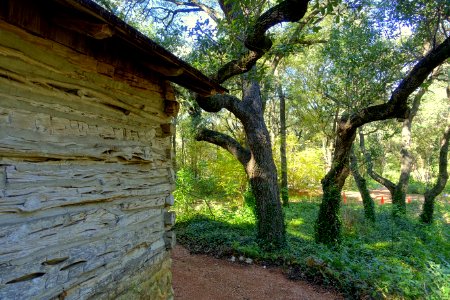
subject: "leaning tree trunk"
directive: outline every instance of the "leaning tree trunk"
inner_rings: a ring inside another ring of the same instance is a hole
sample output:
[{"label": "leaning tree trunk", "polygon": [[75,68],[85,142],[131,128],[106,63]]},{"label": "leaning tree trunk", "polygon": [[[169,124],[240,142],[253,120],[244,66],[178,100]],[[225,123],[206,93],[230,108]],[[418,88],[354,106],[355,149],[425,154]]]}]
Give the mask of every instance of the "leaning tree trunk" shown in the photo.
[{"label": "leaning tree trunk", "polygon": [[330,170],[322,180],[323,196],[315,226],[315,238],[316,242],[331,245],[339,243],[341,239],[341,224],[340,215],[341,193],[345,180],[349,173],[349,155],[352,144],[355,138],[356,131],[351,125],[347,119],[343,118],[338,125],[336,138],[335,149]]},{"label": "leaning tree trunk", "polygon": [[[254,81],[244,89],[242,101],[236,97],[229,94],[217,95],[206,98],[200,96],[196,97],[197,102],[201,108],[209,112],[218,112],[222,109],[226,109],[236,116],[243,124],[246,134],[248,149],[228,135],[202,128],[195,139],[209,142],[218,145],[230,152],[244,167],[249,177],[253,192],[255,195],[258,220],[258,235],[263,243],[280,247],[285,245],[285,230],[283,214],[281,208],[276,169],[273,159],[269,134],[263,118],[263,105],[259,85]],[[248,51],[244,51],[236,58],[223,65],[211,79],[217,82],[221,83],[234,76],[248,72],[255,66],[257,61],[271,49],[273,43],[266,32],[275,25],[285,22],[298,22],[306,13],[310,0],[282,0],[267,10],[250,23],[238,40],[242,41]],[[239,5],[232,1],[218,1],[226,19],[230,23],[244,14]],[[209,9],[205,10],[203,5],[198,7],[208,13]],[[245,93],[246,88],[251,94]]]},{"label": "leaning tree trunk", "polygon": [[423,223],[432,223],[433,219],[434,207],[435,198],[443,191],[447,182],[449,176],[447,168],[448,164],[448,156],[450,133],[450,125],[448,125],[445,131],[441,144],[439,160],[439,172],[436,184],[430,189],[425,192],[424,197],[424,202],[422,212],[420,218]]},{"label": "leaning tree trunk", "polygon": [[352,147],[350,154],[350,168],[353,176],[357,185],[359,191],[361,195],[364,209],[365,218],[370,221],[375,222],[375,207],[374,202],[367,187],[366,180],[359,172],[357,158]]},{"label": "leaning tree trunk", "polygon": [[280,104],[280,142],[281,174],[281,195],[283,206],[289,206],[288,180],[287,167],[286,142],[286,117],[285,96],[282,90],[282,87],[280,83],[277,83],[277,90],[279,98]]},{"label": "leaning tree trunk", "polygon": [[[421,100],[426,91],[426,88],[422,87],[414,97],[414,98],[410,112],[407,118],[403,120],[402,135],[401,162],[401,170],[399,180],[392,195],[393,211],[393,215],[402,215],[406,213],[406,195],[410,176],[412,168],[412,164],[413,160],[410,149],[411,149],[411,132],[412,122],[417,113],[418,112]],[[430,81],[431,79],[427,80]]]},{"label": "leaning tree trunk", "polygon": [[337,129],[335,148],[331,168],[322,181],[323,193],[323,197],[315,227],[315,238],[316,242],[332,245],[338,243],[341,238],[341,224],[339,218],[339,211],[341,199],[340,195],[343,185],[348,174],[349,153],[354,140],[357,128],[371,122],[395,118],[400,118],[405,119],[408,115],[408,107],[407,102],[408,98],[425,80],[434,69],[445,61],[450,55],[450,37],[439,45],[422,58],[405,77],[398,86],[392,93],[390,98],[387,103],[367,107],[349,115],[342,116]]}]

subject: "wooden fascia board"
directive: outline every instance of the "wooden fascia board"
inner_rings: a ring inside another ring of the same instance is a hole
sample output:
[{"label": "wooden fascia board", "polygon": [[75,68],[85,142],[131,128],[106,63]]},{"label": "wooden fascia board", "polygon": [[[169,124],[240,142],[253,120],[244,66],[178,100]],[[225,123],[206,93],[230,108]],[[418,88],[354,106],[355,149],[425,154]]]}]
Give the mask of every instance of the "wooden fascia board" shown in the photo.
[{"label": "wooden fascia board", "polygon": [[156,56],[161,59],[161,63],[155,64],[152,62],[146,62],[145,66],[167,78],[167,79],[202,95],[205,96],[228,92],[228,90],[210,79],[202,73],[177,57],[120,19],[90,0],[55,0],[71,6],[98,19],[106,24],[110,26],[110,30],[114,32],[114,34],[141,51],[147,53],[151,56]]}]

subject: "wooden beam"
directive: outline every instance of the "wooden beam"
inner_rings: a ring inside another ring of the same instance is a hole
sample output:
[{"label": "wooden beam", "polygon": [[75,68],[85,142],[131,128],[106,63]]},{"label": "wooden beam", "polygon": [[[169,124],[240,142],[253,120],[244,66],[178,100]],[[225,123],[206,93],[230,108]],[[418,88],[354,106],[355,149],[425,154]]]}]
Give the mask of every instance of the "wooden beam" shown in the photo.
[{"label": "wooden beam", "polygon": [[169,194],[165,199],[165,206],[173,206],[174,204],[175,199],[174,198],[173,194]]},{"label": "wooden beam", "polygon": [[112,27],[108,24],[102,23],[95,23],[90,21],[82,20],[73,17],[65,16],[60,16],[52,18],[52,22],[57,25],[69,30],[77,32],[91,37],[99,40],[109,38],[114,35],[114,31]]},{"label": "wooden beam", "polygon": [[166,211],[164,214],[164,222],[165,226],[174,226],[176,221],[176,213],[172,211]]},{"label": "wooden beam", "polygon": [[169,77],[177,77],[183,74],[184,70],[180,67],[176,66],[165,66],[157,63],[153,60],[149,62],[143,62],[142,65],[164,76]]},{"label": "wooden beam", "polygon": [[174,125],[170,123],[165,123],[167,124],[162,124],[160,125],[162,132],[161,138],[162,137],[167,137],[173,135],[175,131],[175,125]]},{"label": "wooden beam", "polygon": [[178,113],[180,108],[180,104],[176,101],[169,100],[165,100],[164,103],[164,111],[166,114],[166,115],[175,117]]},{"label": "wooden beam", "polygon": [[164,237],[165,245],[167,250],[172,249],[175,247],[176,243],[176,235],[174,231],[167,231],[166,233],[165,231]]}]

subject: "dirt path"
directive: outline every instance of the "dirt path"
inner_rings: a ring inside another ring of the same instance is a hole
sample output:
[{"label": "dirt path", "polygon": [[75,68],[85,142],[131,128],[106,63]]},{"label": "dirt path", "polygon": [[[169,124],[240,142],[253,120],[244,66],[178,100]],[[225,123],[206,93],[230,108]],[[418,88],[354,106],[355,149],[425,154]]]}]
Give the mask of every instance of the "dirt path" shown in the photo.
[{"label": "dirt path", "polygon": [[[381,189],[372,190],[371,189],[370,194],[373,199],[377,204],[381,204],[381,202],[388,204],[388,203],[392,203],[391,196],[389,192],[386,188],[379,188]],[[360,202],[362,201],[360,193],[357,191],[345,191],[344,190],[343,195],[345,194],[347,199],[351,202],[354,201]],[[417,194],[407,194],[406,197],[406,203],[417,202],[423,203],[423,195]]]},{"label": "dirt path", "polygon": [[335,299],[344,299],[337,294],[301,281],[293,281],[289,280],[284,276],[279,268],[266,269],[261,266],[252,265],[244,265],[214,258],[204,255],[190,255],[187,249],[180,246],[176,246],[172,254],[173,262],[173,283],[175,295],[175,300],[235,300],[239,299],[258,300],[316,299],[320,300]]}]

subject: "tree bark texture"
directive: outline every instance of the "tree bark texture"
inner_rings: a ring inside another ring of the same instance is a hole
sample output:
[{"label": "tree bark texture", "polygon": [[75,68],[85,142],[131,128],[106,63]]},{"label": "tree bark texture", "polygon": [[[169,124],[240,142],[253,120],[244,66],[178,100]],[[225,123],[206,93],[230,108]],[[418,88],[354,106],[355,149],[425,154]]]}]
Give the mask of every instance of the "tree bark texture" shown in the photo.
[{"label": "tree bark texture", "polygon": [[375,207],[374,202],[367,187],[366,181],[364,177],[360,173],[358,167],[358,163],[357,158],[352,147],[350,154],[350,167],[351,171],[356,183],[362,199],[364,210],[365,218],[370,221],[375,222]]},{"label": "tree bark texture", "polygon": [[331,245],[339,243],[341,239],[341,222],[340,217],[341,193],[345,180],[349,173],[349,155],[351,147],[355,137],[356,130],[348,125],[351,125],[347,119],[343,118],[337,126],[338,133],[336,137],[335,148],[331,168],[322,180],[323,198],[320,206],[317,220],[315,226],[315,234],[316,242]]},{"label": "tree bark texture", "polygon": [[[243,97],[242,101],[229,95],[218,95],[213,97],[215,104],[220,104],[236,115],[243,124],[246,135],[246,142],[248,146],[244,147],[231,137],[211,130],[202,129],[196,137],[198,141],[206,141],[217,145],[227,150],[243,165],[250,182],[251,188],[256,200],[256,209],[258,236],[263,246],[270,248],[278,248],[284,246],[286,241],[284,219],[280,201],[276,167],[273,160],[272,147],[269,133],[264,121],[260,86],[256,80],[245,78],[243,88]],[[219,108],[206,99],[198,99],[199,104],[205,111],[213,111]]]},{"label": "tree bark texture", "polygon": [[287,166],[286,143],[286,107],[285,96],[282,90],[282,86],[279,82],[277,85],[277,90],[279,98],[280,104],[280,147],[281,169],[281,195],[283,206],[289,206],[288,175]]},{"label": "tree bark texture", "polygon": [[[256,63],[272,46],[272,42],[266,34],[267,30],[274,26],[283,22],[298,22],[305,15],[308,6],[309,0],[284,0],[279,3],[262,14],[247,31],[244,43],[247,49],[249,49],[238,58],[227,63],[217,72],[213,79],[220,83],[232,77],[249,71]],[[225,8],[224,12],[228,17],[232,17],[229,11]]]},{"label": "tree bark texture", "polygon": [[245,129],[247,142],[251,155],[249,162],[245,167],[256,201],[258,237],[263,241],[263,245],[271,247],[280,247],[285,245],[285,227],[283,213],[281,207],[278,185],[276,165],[273,160],[272,147],[269,133],[263,118],[262,103],[259,83],[255,80],[244,80],[244,102],[250,104],[247,106],[247,113],[249,117],[245,119],[241,119]]},{"label": "tree bark texture", "polygon": [[420,88],[418,92],[414,97],[411,110],[407,118],[405,118],[403,122],[402,133],[401,163],[401,170],[399,180],[394,190],[392,197],[393,211],[394,215],[399,214],[406,214],[406,194],[409,182],[410,174],[412,169],[413,159],[410,149],[411,149],[411,132],[412,122],[417,113],[418,112],[421,100],[426,91],[426,88]]},{"label": "tree bark texture", "polygon": [[315,236],[316,242],[333,245],[339,242],[341,238],[341,224],[339,218],[339,211],[341,199],[340,193],[345,180],[349,173],[348,163],[351,146],[355,138],[356,130],[365,124],[376,121],[394,118],[407,118],[409,110],[407,103],[408,98],[424,81],[434,69],[445,61],[450,55],[450,37],[443,42],[422,58],[411,70],[392,93],[389,101],[383,104],[366,107],[352,114],[342,116],[337,128],[335,148],[331,169],[322,180],[323,197],[315,227]]},{"label": "tree bark texture", "polygon": [[448,180],[449,175],[447,170],[448,166],[448,157],[450,134],[450,125],[448,125],[444,133],[443,137],[441,141],[441,145],[439,159],[439,172],[437,180],[435,184],[432,188],[427,190],[424,195],[424,202],[422,212],[420,218],[423,223],[432,223],[433,219],[435,198],[443,191]]},{"label": "tree bark texture", "polygon": [[[232,113],[242,122],[246,136],[247,148],[243,147],[233,138],[224,134],[201,128],[196,138],[200,141],[206,141],[220,146],[234,155],[244,167],[249,178],[256,201],[258,228],[258,235],[263,244],[281,247],[285,245],[285,229],[283,213],[281,208],[279,190],[277,179],[277,171],[273,160],[270,136],[263,118],[263,106],[259,84],[254,80],[244,79],[244,93],[242,101],[231,95],[217,95],[206,98],[197,95],[196,100],[202,109],[209,112],[217,112],[224,108]],[[272,42],[266,33],[270,28],[283,22],[296,22],[303,18],[307,10],[309,0],[283,0],[260,15],[245,32],[244,45],[249,50],[222,66],[212,78],[220,84],[234,76],[248,72],[254,67],[256,63],[272,46]],[[219,4],[227,20],[231,23],[242,14],[239,7],[230,1],[219,0]]]}]

